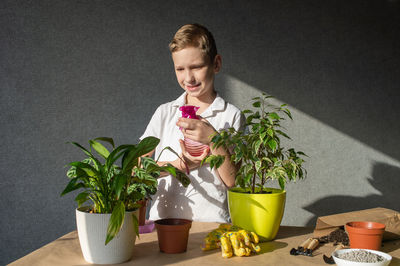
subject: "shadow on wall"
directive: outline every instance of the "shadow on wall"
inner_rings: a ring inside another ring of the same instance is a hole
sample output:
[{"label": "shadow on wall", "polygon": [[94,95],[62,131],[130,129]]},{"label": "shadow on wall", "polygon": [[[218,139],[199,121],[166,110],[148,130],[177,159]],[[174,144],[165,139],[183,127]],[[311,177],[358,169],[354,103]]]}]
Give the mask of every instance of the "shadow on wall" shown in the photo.
[{"label": "shadow on wall", "polygon": [[398,167],[383,163],[378,162],[373,165],[372,177],[366,179],[374,188],[380,192],[379,194],[372,194],[362,197],[340,195],[330,196],[322,199],[303,208],[314,214],[314,217],[308,220],[307,226],[314,226],[318,217],[334,214],[378,207],[382,207],[395,210],[400,211],[400,194],[398,190],[400,186],[400,168]]}]

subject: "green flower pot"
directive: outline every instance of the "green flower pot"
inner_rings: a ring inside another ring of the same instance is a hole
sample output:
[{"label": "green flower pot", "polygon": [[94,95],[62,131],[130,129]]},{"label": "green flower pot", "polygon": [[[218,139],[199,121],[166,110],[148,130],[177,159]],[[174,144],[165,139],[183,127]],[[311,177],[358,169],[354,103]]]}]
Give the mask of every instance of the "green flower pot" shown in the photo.
[{"label": "green flower pot", "polygon": [[255,232],[264,241],[269,241],[274,239],[277,235],[284,212],[286,197],[286,191],[278,189],[268,188],[266,190],[272,193],[264,194],[252,194],[247,192],[250,190],[245,190],[241,188],[232,188],[228,190],[228,202],[231,219],[233,224],[247,230]]}]

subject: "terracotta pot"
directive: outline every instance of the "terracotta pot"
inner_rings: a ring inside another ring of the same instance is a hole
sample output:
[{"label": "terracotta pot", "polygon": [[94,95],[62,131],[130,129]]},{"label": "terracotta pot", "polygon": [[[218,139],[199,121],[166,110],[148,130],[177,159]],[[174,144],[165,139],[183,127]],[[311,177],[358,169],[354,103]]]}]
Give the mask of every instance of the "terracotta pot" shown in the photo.
[{"label": "terracotta pot", "polygon": [[346,230],[349,236],[350,248],[363,249],[380,250],[382,239],[383,234],[385,230],[385,225],[380,223],[372,222],[357,221],[355,222],[350,222],[345,225]]},{"label": "terracotta pot", "polygon": [[181,253],[186,251],[188,241],[189,233],[192,223],[192,221],[184,219],[178,219],[171,218],[167,219],[162,219],[155,221],[155,226],[157,230],[158,239],[160,251],[166,253]]},{"label": "terracotta pot", "polygon": [[140,207],[139,212],[139,226],[141,226],[145,225],[146,214],[147,200],[145,199],[138,202],[138,203],[142,205],[142,207]]}]

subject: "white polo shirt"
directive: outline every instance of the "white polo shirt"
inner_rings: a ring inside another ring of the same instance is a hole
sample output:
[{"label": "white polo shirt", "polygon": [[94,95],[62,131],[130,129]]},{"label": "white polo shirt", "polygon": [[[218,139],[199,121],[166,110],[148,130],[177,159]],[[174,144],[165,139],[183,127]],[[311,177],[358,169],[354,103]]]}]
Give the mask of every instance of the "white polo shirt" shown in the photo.
[{"label": "white polo shirt", "polygon": [[[229,212],[227,206],[226,186],[220,179],[216,170],[211,170],[208,164],[191,171],[189,176],[191,183],[187,188],[183,187],[174,177],[170,176],[159,178],[158,192],[152,197],[152,202],[150,212],[150,220],[155,220],[165,218],[183,218],[195,221],[216,222],[229,222]],[[163,104],[158,107],[151,119],[144,133],[140,139],[150,136],[155,136],[161,140],[155,151],[155,159],[157,159],[162,149],[169,145],[172,148],[179,154],[181,153],[179,139],[183,139],[183,135],[176,124],[177,120],[181,117],[181,111],[179,111],[179,107],[185,104],[186,96],[186,92],[174,101]],[[217,95],[212,104],[200,115],[207,120],[217,131],[221,129],[232,127],[238,130],[244,122],[242,118],[240,110]],[[176,155],[168,150],[165,150],[158,161],[172,161],[178,158]]]}]

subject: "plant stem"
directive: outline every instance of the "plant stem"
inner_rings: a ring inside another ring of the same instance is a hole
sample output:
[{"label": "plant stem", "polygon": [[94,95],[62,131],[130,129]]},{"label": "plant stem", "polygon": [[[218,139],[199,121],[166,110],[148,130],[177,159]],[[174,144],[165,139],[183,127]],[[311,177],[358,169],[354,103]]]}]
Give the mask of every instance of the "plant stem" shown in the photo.
[{"label": "plant stem", "polygon": [[255,191],[255,183],[257,174],[256,170],[255,163],[253,163],[253,168],[254,172],[252,180],[252,192],[254,195]]},{"label": "plant stem", "polygon": [[263,191],[265,182],[265,172],[263,171],[261,183],[261,191]]}]

